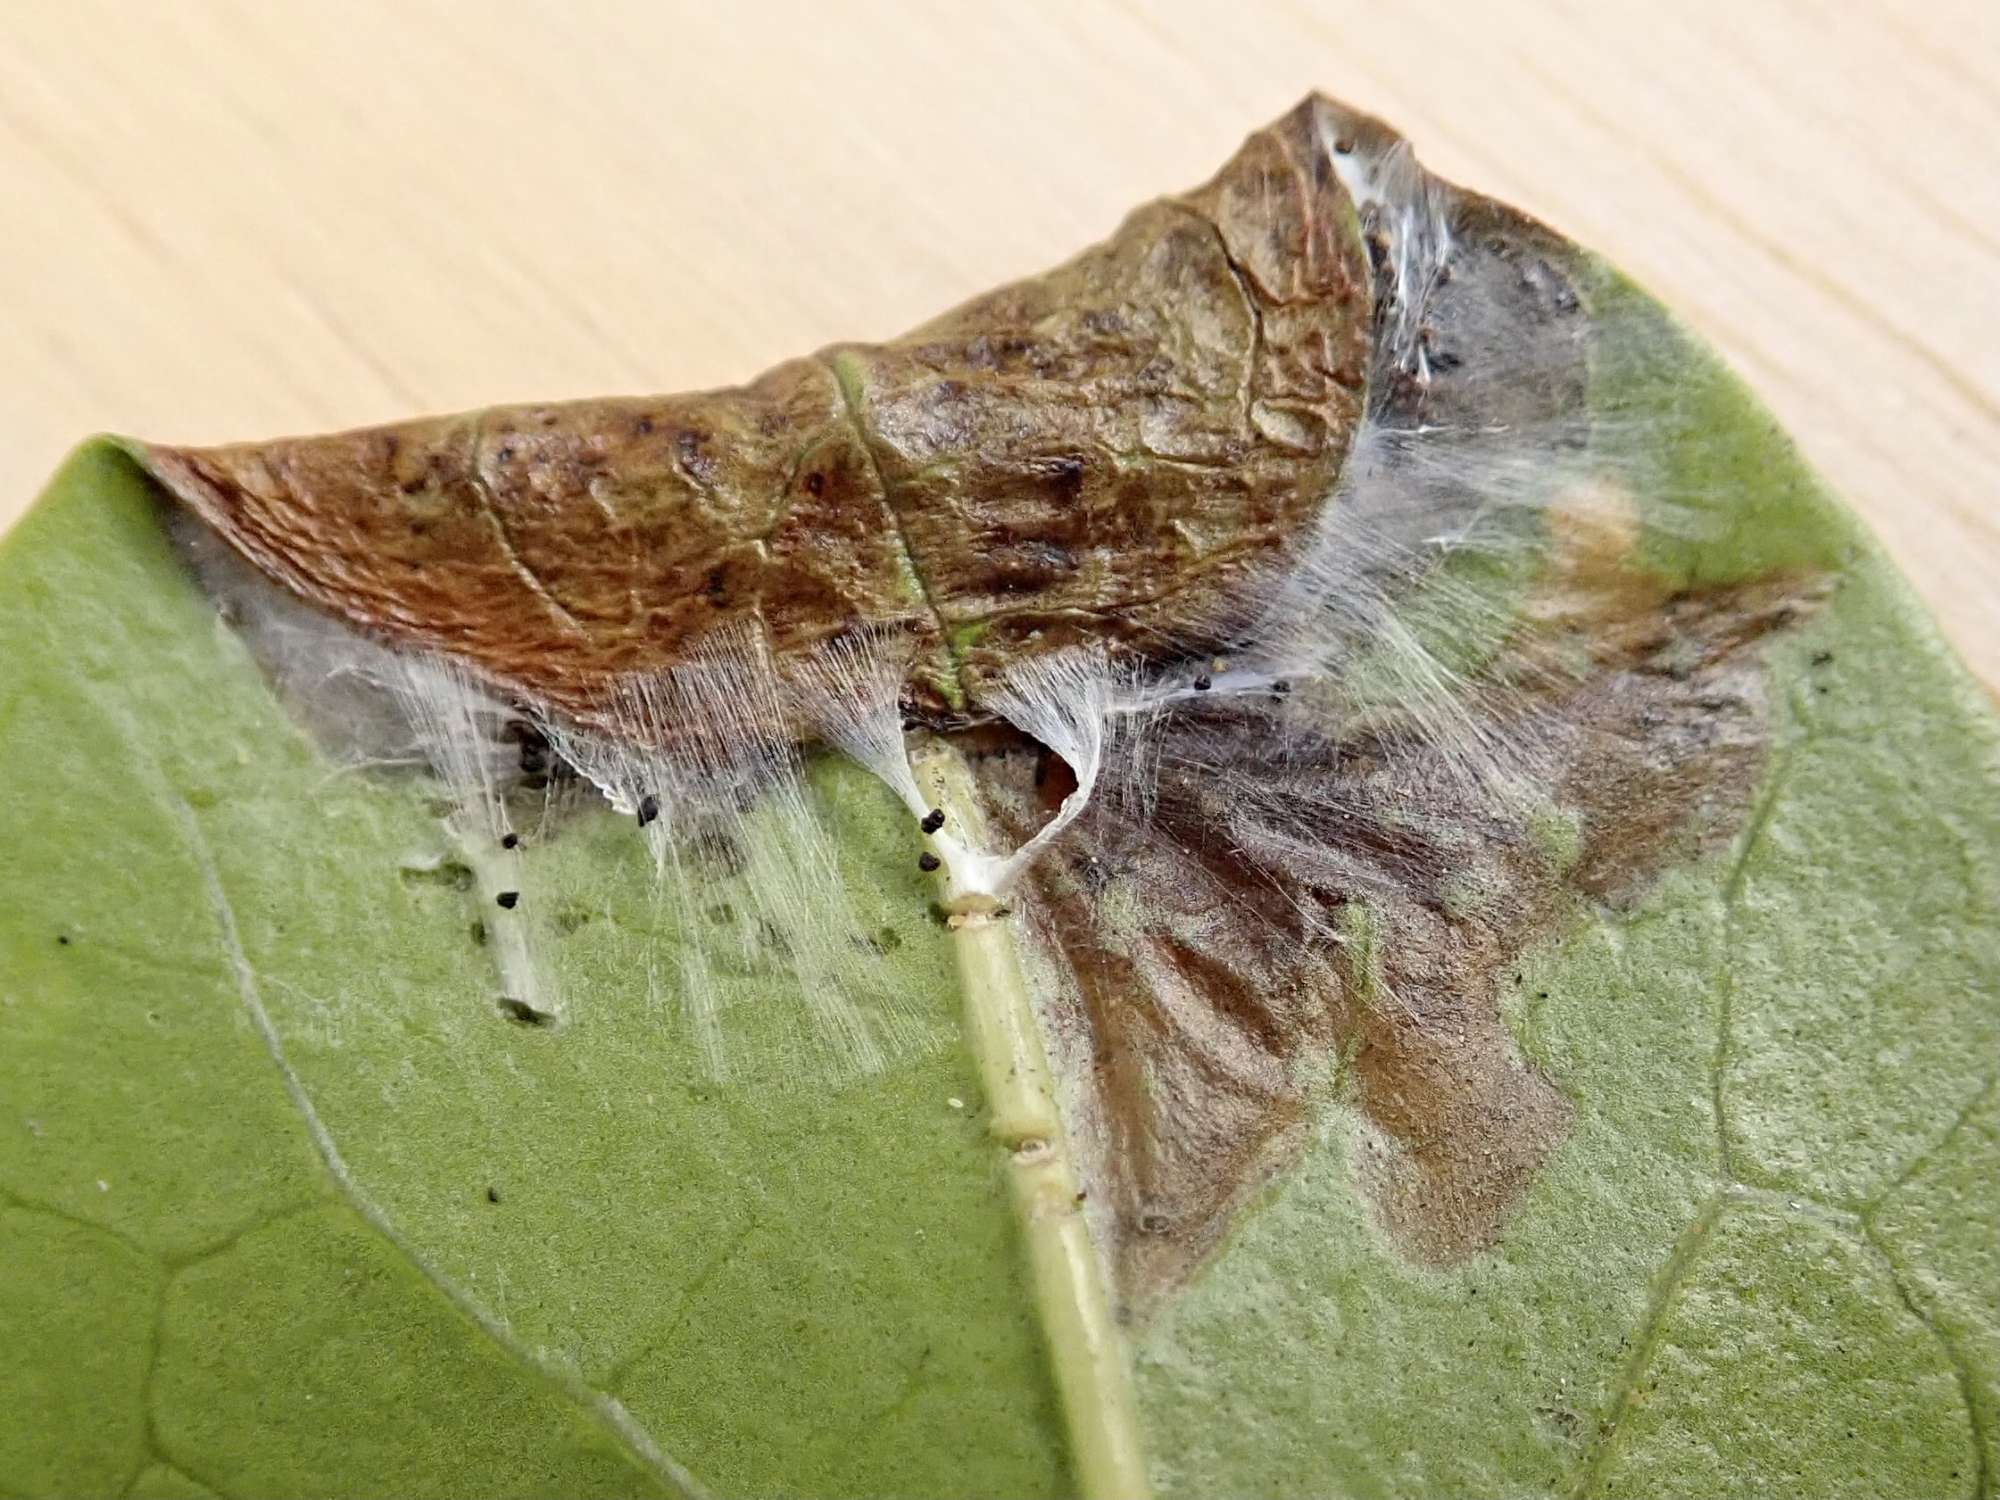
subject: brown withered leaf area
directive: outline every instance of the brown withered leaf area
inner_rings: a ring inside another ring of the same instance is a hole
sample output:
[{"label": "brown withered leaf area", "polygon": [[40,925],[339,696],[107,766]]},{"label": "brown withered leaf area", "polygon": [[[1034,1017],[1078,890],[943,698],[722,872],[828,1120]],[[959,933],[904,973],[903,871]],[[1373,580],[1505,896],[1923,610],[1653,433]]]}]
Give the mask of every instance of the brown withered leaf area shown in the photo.
[{"label": "brown withered leaf area", "polygon": [[[992,292],[890,344],[841,344],[730,391],[501,409],[324,437],[206,450],[140,448],[151,473],[254,566],[304,601],[391,642],[449,651],[519,697],[615,729],[608,707],[626,673],[678,666],[712,633],[755,625],[781,673],[820,643],[853,634],[910,646],[905,709],[948,729],[1022,658],[1089,640],[1188,678],[1219,644],[1247,639],[1265,600],[1309,547],[1334,622],[1295,693],[1185,699],[1145,725],[1142,755],[1109,769],[1089,812],[1034,870],[1018,912],[1051,983],[1058,1058],[1079,1078],[1079,1140],[1126,1312],[1138,1318],[1202,1264],[1244,1205],[1303,1149],[1333,1077],[1367,1119],[1360,1176],[1383,1226],[1413,1258],[1444,1263],[1488,1247],[1570,1122],[1561,1089],[1518,1055],[1499,1004],[1519,956],[1595,907],[1628,906],[1666,868],[1731,840],[1764,765],[1769,726],[1761,642],[1812,608],[1821,580],[1783,577],[1681,594],[1634,565],[1634,503],[1617,488],[1570,506],[1547,494],[1591,447],[1589,268],[1565,241],[1515,212],[1421,176],[1385,127],[1315,96],[1258,134],[1201,190],[1141,207],[1109,240],[1046,275]],[[1439,704],[1356,714],[1339,674],[1424,581],[1408,560],[1508,509],[1537,517],[1540,572],[1495,654]],[[1019,743],[983,759],[997,821],[1025,840],[1060,800],[1065,767]],[[1351,202],[1337,167],[1384,163],[1388,207]]]},{"label": "brown withered leaf area", "polygon": [[503,687],[598,722],[620,675],[674,665],[716,627],[754,621],[781,665],[822,640],[858,630],[910,638],[912,708],[978,707],[981,684],[1022,653],[1056,648],[1083,633],[1148,641],[1186,615],[1213,615],[1248,568],[1294,539],[1338,473],[1360,415],[1370,346],[1370,271],[1353,210],[1328,162],[1330,102],[1313,98],[1255,137],[1202,189],[1138,209],[1110,239],[1050,273],[991,293],[891,344],[847,344],[781,365],[742,388],[690,395],[505,408],[333,435],[201,450],[139,447],[150,472],[270,578],[363,631],[460,655]]},{"label": "brown withered leaf area", "polygon": [[[1058,1049],[1084,1070],[1093,1191],[1110,1226],[1120,1301],[1136,1317],[1185,1280],[1220,1242],[1237,1211],[1302,1150],[1334,1069],[1373,1130],[1360,1175],[1384,1227],[1414,1259],[1448,1263],[1491,1245],[1538,1168],[1566,1135],[1571,1112],[1556,1084],[1520,1057],[1500,1017],[1500,994],[1523,950],[1597,909],[1629,906],[1664,867],[1720,850],[1737,833],[1765,763],[1769,725],[1761,644],[1811,610],[1822,585],[1794,577],[1680,595],[1618,567],[1618,551],[1603,537],[1559,560],[1534,601],[1534,626],[1589,642],[1586,666],[1525,694],[1513,683],[1472,705],[1481,728],[1508,742],[1531,743],[1545,801],[1469,776],[1431,739],[1381,724],[1356,735],[1326,730],[1326,705],[1307,695],[1200,702],[1154,729],[1146,751],[1148,799],[1105,794],[1036,872],[1027,913],[1054,959]],[[988,772],[1003,818],[1017,834],[1039,823],[1065,786],[1024,750]],[[1556,809],[1575,818],[1573,841],[1537,822]]]},{"label": "brown withered leaf area", "polygon": [[[1303,1150],[1334,1079],[1366,1120],[1358,1175],[1384,1229],[1415,1260],[1448,1263],[1490,1246],[1571,1121],[1560,1087],[1521,1057],[1501,1017],[1500,996],[1522,954],[1598,909],[1627,907],[1667,868],[1711,854],[1736,837],[1765,764],[1770,730],[1763,643],[1811,611],[1825,580],[1781,577],[1685,593],[1638,564],[1641,516],[1616,467],[1592,481],[1564,480],[1567,455],[1590,452],[1589,372],[1600,327],[1582,289],[1590,274],[1573,247],[1523,215],[1474,195],[1438,188],[1454,249],[1425,302],[1426,376],[1381,360],[1372,374],[1370,421],[1405,438],[1373,457],[1374,473],[1341,501],[1354,538],[1392,541],[1389,571],[1334,569],[1335,588],[1386,588],[1387,610],[1422,577],[1423,543],[1507,492],[1538,516],[1538,575],[1497,653],[1438,703],[1359,713],[1338,677],[1282,695],[1185,699],[1109,772],[1086,816],[1037,868],[1021,912],[1043,948],[1058,1051],[1083,1084],[1077,1103],[1091,1184],[1126,1315],[1140,1317],[1199,1268],[1246,1205]],[[1025,837],[1060,799],[1062,770],[1024,751],[990,760],[987,781],[1009,833]],[[1393,249],[1369,223],[1381,254],[1376,303],[1387,312]]]}]

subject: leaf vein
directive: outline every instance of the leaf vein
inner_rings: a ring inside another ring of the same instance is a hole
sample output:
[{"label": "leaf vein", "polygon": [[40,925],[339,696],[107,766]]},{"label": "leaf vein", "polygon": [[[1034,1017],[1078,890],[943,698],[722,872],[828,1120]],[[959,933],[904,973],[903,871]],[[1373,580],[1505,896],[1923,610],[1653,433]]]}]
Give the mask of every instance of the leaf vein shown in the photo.
[{"label": "leaf vein", "polygon": [[286,1056],[282,1042],[262,1000],[256,974],[242,946],[234,912],[209,845],[190,803],[176,796],[171,802],[207,894],[240,1001],[262,1041],[286,1092],[331,1178],[353,1209],[406,1259],[415,1270],[503,1351],[585,1409],[621,1441],[637,1460],[688,1500],[702,1500],[704,1492],[690,1473],[662,1450],[649,1433],[621,1404],[519,1345],[508,1328],[414,1250],[389,1217],[356,1181],[332,1136]]},{"label": "leaf vein", "polygon": [[1967,1416],[1975,1457],[1975,1469],[1970,1495],[1983,1498],[1992,1495],[1994,1476],[1991,1465],[1990,1444],[1981,1407],[1977,1399],[1978,1378],[1966,1356],[1951,1335],[1918,1300],[1909,1285],[1900,1265],[1878,1234],[1871,1222],[1862,1227],[1861,1238],[1883,1263],[1903,1307],[1918,1320],[1938,1343],[1951,1370]]},{"label": "leaf vein", "polygon": [[1862,1206],[1860,1213],[1864,1226],[1871,1226],[1876,1215],[1892,1196],[1907,1184],[1952,1144],[2000,1085],[2000,1070],[1988,1075],[1980,1087],[1974,1091],[1935,1141],[1915,1154],[1882,1189]]},{"label": "leaf vein", "polygon": [[1790,777],[1796,746],[1789,744],[1779,750],[1767,784],[1753,810],[1743,836],[1743,842],[1731,866],[1722,895],[1725,925],[1724,948],[1730,961],[1725,963],[1717,997],[1716,1038],[1710,1069],[1710,1091],[1716,1141],[1718,1175],[1727,1183],[1738,1177],[1729,1131],[1726,1082],[1732,1048],[1737,966],[1734,961],[1739,943],[1739,910],[1751,859],[1764,839]]},{"label": "leaf vein", "polygon": [[1598,1431],[1570,1494],[1579,1499],[1595,1491],[1607,1470],[1642,1380],[1658,1350],[1668,1318],[1700,1252],[1733,1196],[1728,1189],[1719,1189],[1704,1202],[1677,1241],[1660,1272],[1642,1320],[1632,1340],[1632,1350],[1598,1425]]}]

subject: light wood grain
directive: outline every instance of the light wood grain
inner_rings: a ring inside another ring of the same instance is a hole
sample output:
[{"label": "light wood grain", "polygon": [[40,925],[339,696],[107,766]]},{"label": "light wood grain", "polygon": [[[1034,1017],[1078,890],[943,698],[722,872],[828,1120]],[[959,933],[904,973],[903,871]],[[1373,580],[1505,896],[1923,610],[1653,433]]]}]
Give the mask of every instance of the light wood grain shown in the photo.
[{"label": "light wood grain", "polygon": [[1884,538],[1987,682],[2000,681],[2000,6],[1984,0],[1866,6],[1842,0],[1684,0],[1669,6],[1555,0],[1417,7],[1332,3],[981,6],[620,0],[526,3],[9,0],[0,33],[0,521],[11,519],[75,440],[99,429],[194,442],[322,429],[498,401],[724,384],[837,337],[887,335],[1002,279],[1038,269],[1107,231],[1135,201],[1200,180],[1253,128],[1317,86],[1385,116],[1444,174],[1516,203],[1614,257],[1717,343]]}]

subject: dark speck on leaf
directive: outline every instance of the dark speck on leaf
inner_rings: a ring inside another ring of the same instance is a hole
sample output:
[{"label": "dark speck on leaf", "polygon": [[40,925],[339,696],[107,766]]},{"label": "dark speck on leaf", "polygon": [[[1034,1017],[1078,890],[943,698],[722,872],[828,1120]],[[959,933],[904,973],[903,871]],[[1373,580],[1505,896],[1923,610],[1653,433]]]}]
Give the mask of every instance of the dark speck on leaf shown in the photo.
[{"label": "dark speck on leaf", "polygon": [[636,819],[639,826],[644,827],[656,820],[660,812],[660,802],[656,795],[647,792],[639,801],[636,811]]},{"label": "dark speck on leaf", "polygon": [[807,474],[804,483],[807,493],[814,498],[818,498],[823,494],[825,485],[825,478],[822,473],[815,471]]},{"label": "dark speck on leaf", "polygon": [[1829,650],[1821,650],[1812,656],[1810,664],[1814,667],[1822,667],[1831,663],[1834,659],[1834,653]]},{"label": "dark speck on leaf", "polygon": [[1085,466],[1081,458],[1073,456],[1064,456],[1047,461],[1041,468],[1051,481],[1057,491],[1072,501],[1082,494],[1085,475]]},{"label": "dark speck on leaf", "polygon": [[504,464],[509,462],[513,459],[515,452],[512,446],[502,446],[496,452],[495,457],[498,462]]},{"label": "dark speck on leaf", "polygon": [[70,945],[71,939],[67,934],[57,934],[57,940],[58,944],[64,946]]},{"label": "dark speck on leaf", "polygon": [[488,1186],[485,1192],[486,1200],[491,1204],[497,1204],[501,1201],[499,1193],[495,1187]]},{"label": "dark speck on leaf", "polygon": [[1205,673],[1196,677],[1192,683],[1195,690],[1205,692],[1213,687],[1213,679]]},{"label": "dark speck on leaf", "polygon": [[918,859],[918,867],[927,873],[936,871],[941,865],[940,859],[934,854],[925,851]]},{"label": "dark speck on leaf", "polygon": [[519,902],[519,892],[510,890],[498,893],[496,897],[497,904],[504,909],[514,909]]},{"label": "dark speck on leaf", "polygon": [[1278,696],[1286,696],[1292,691],[1292,684],[1286,679],[1277,679],[1272,685],[1272,692]]},{"label": "dark speck on leaf", "polygon": [[920,822],[921,831],[927,835],[937,832],[943,825],[945,821],[945,816],[941,809],[932,809]]},{"label": "dark speck on leaf", "polygon": [[516,832],[509,832],[503,835],[500,842],[503,849],[511,850],[517,847],[521,840]]},{"label": "dark speck on leaf", "polygon": [[524,1026],[541,1027],[550,1023],[554,1018],[552,1014],[541,1011],[523,1001],[510,997],[501,997],[497,1003],[502,1014],[508,1019]]}]

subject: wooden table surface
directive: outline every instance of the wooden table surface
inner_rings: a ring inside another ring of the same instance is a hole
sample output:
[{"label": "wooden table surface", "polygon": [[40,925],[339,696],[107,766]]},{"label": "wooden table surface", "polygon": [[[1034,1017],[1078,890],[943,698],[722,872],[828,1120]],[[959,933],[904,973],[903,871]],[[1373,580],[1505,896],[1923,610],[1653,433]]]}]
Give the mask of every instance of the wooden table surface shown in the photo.
[{"label": "wooden table surface", "polygon": [[1714,340],[1884,538],[1987,682],[2000,684],[2000,11],[1994,0],[1493,1],[1452,5],[944,3],[321,0],[4,0],[0,30],[0,525],[13,517],[76,439],[103,428],[186,442],[277,435],[495,402],[728,384],[835,338],[887,336],[994,283],[1045,267],[1106,232],[1138,200],[1204,179],[1246,134],[1315,86],[1385,116],[1444,174],[1523,206],[1619,261]]}]

